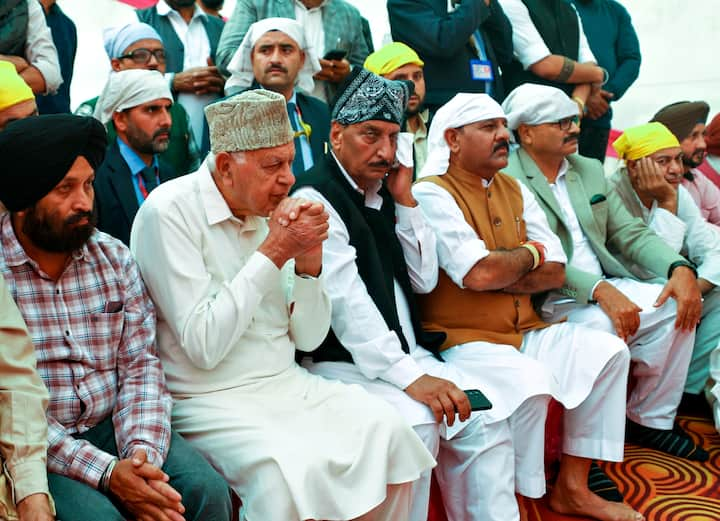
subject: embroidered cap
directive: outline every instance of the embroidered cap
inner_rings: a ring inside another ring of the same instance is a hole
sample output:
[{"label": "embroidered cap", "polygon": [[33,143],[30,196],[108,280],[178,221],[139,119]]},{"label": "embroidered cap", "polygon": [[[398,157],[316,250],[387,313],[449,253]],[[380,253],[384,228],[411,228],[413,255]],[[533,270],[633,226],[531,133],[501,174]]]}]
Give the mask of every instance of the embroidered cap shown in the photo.
[{"label": "embroidered cap", "polygon": [[209,125],[211,149],[213,153],[244,151],[280,146],[293,141],[294,134],[289,121],[285,97],[277,93],[261,89],[244,92],[216,102],[205,107],[205,114]]},{"label": "embroidered cap", "polygon": [[340,86],[332,108],[331,119],[343,125],[355,124],[371,120],[378,120],[401,124],[403,120],[408,100],[414,89],[414,84],[409,81],[395,81],[386,79],[357,66]]}]

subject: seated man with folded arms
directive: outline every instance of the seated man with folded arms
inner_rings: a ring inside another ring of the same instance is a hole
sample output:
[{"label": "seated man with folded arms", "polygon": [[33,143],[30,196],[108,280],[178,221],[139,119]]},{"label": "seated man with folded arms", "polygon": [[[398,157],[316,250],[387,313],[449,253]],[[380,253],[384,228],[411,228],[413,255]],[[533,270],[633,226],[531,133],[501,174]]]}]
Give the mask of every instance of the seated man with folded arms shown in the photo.
[{"label": "seated man with folded arms", "polygon": [[[587,484],[592,460],[621,461],[623,456],[624,412],[629,356],[625,344],[616,337],[575,324],[551,324],[542,320],[534,309],[532,295],[560,287],[565,279],[565,254],[532,193],[514,179],[500,172],[507,164],[509,141],[505,112],[486,94],[460,94],[437,111],[430,129],[428,161],[412,191],[436,236],[440,271],[438,284],[432,292],[420,298],[424,327],[447,332],[443,356],[460,357],[459,366],[479,356],[507,356],[508,351],[536,361],[553,382],[552,394],[565,408],[562,453],[558,477],[548,501],[551,508],[560,513],[586,516],[605,521],[642,521],[643,516],[621,503],[610,502],[593,493]],[[524,379],[515,379],[500,389],[507,395],[526,385]],[[535,453],[524,456],[542,458],[544,436],[532,441]],[[516,448],[529,441],[516,436]],[[482,364],[475,370],[485,377],[483,370]]]},{"label": "seated man with folded arms", "polygon": [[[545,416],[552,384],[541,366],[511,350],[500,353],[492,347],[475,353],[439,352],[446,335],[423,331],[413,292],[429,292],[436,284],[438,270],[434,236],[411,193],[413,168],[395,164],[398,134],[413,84],[387,80],[358,67],[352,72],[333,107],[331,133],[332,155],[298,183],[297,196],[321,202],[330,214],[329,238],[323,252],[323,278],[332,303],[332,331],[306,364],[311,372],[362,386],[393,404],[438,458],[437,475],[448,520],[518,520],[519,513],[514,491],[529,497],[542,497],[545,487],[542,458]],[[427,519],[431,477],[429,472],[415,484],[412,519]],[[470,406],[462,389],[480,389],[491,399],[492,411],[470,414]],[[513,423],[519,428],[514,438],[510,428]],[[508,393],[511,382],[517,386]],[[413,157],[408,145],[407,157]]]},{"label": "seated man with folded arms", "polygon": [[[720,282],[720,231],[707,223],[694,201],[681,182],[683,178],[682,148],[676,137],[661,123],[655,122],[627,129],[613,144],[620,158],[625,160],[625,165],[613,174],[609,181],[631,215],[640,218],[671,247],[696,264],[698,272],[697,284],[704,297],[702,319],[697,328],[694,348],[684,392],[696,397],[704,392],[712,405],[716,428],[720,431],[720,290],[717,286]],[[635,266],[633,272],[644,279],[651,275]]]},{"label": "seated man with folded arms", "polygon": [[[631,216],[616,193],[609,188],[600,162],[577,155],[579,128],[575,103],[561,90],[547,86],[525,84],[512,91],[503,104],[510,129],[514,130],[521,147],[511,154],[505,172],[517,178],[534,193],[553,231],[557,233],[569,258],[566,281],[562,288],[551,293],[542,305],[543,317],[553,323],[562,319],[614,334],[627,342],[634,365],[632,369],[635,383],[627,405],[627,440],[680,457],[703,461],[709,455],[674,423],[691,358],[696,326],[701,317],[702,303],[694,266],[668,246],[640,220]],[[663,285],[638,280],[629,269],[628,261],[639,265],[667,284]]]},{"label": "seated man with folded arms", "polygon": [[51,521],[55,519],[47,479],[47,420],[45,415],[48,399],[48,393],[36,369],[35,351],[26,326],[7,288],[4,279],[0,278],[0,461],[3,471],[0,475],[0,518],[9,521]]},{"label": "seated man with folded arms", "polygon": [[330,323],[330,303],[318,277],[323,268],[322,257],[329,219],[322,205],[286,196],[295,179],[291,171],[294,153],[293,136],[283,95],[261,89],[246,91],[206,107],[212,151],[199,171],[159,186],[139,209],[131,235],[131,246],[160,315],[158,336],[161,355],[175,401],[172,424],[220,470],[243,501],[247,520],[407,520],[411,483],[435,463],[415,433],[390,406],[359,388],[313,375],[295,363],[295,350],[313,351],[325,337]]},{"label": "seated man with folded arms", "polygon": [[0,216],[0,269],[27,325],[35,346],[39,372],[49,390],[48,479],[59,519],[78,521],[119,521],[127,519],[174,521],[229,521],[232,515],[228,485],[192,447],[170,429],[170,411],[172,404],[155,346],[155,311],[130,252],[121,242],[95,229],[93,219],[93,176],[105,153],[106,135],[103,126],[93,118],[67,115],[46,115],[16,121],[0,134],[0,155],[3,159],[0,199],[10,211]]}]

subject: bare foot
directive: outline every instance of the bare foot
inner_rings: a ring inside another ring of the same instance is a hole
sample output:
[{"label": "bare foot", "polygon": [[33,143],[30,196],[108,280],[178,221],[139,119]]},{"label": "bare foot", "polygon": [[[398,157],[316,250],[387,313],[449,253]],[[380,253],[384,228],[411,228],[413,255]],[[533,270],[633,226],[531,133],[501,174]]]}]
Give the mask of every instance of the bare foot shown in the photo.
[{"label": "bare foot", "polygon": [[557,513],[590,517],[602,521],[645,521],[644,516],[623,503],[606,501],[592,492],[588,489],[572,491],[557,482],[552,490],[549,500],[550,508]]}]

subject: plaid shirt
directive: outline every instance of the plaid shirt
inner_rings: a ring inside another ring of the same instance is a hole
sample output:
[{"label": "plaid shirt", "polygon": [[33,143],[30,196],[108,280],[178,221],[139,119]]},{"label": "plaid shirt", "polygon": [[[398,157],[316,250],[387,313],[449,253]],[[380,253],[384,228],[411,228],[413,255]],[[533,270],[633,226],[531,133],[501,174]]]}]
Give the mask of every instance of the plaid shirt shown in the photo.
[{"label": "plaid shirt", "polygon": [[119,241],[96,230],[85,246],[74,252],[66,268],[57,281],[50,279],[26,253],[16,237],[9,214],[5,213],[0,219],[0,238],[3,253],[0,257],[0,268],[28,327],[36,349],[38,370],[51,395],[47,413],[49,425],[48,470],[96,486],[113,456],[72,435],[87,431],[112,414],[120,458],[127,458],[138,448],[146,449],[151,464],[162,466],[169,447],[171,399],[166,387],[164,373],[156,354],[155,337],[156,316],[152,302],[147,294],[137,266],[128,249]]}]

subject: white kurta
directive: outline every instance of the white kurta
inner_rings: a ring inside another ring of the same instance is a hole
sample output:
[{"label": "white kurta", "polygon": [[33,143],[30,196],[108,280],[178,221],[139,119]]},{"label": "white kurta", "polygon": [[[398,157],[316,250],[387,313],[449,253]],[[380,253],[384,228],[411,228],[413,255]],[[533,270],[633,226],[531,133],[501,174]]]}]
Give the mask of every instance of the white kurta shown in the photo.
[{"label": "white kurta", "polygon": [[[622,460],[624,433],[624,400],[629,358],[625,344],[616,337],[599,331],[593,331],[578,325],[561,324],[525,334],[520,350],[524,357],[540,362],[539,374],[546,374],[551,382],[551,394],[570,411],[566,412],[563,451],[574,455],[614,461]],[[483,240],[469,224],[451,194],[441,187],[429,182],[415,184],[412,190],[428,221],[435,230],[440,267],[458,286],[463,287],[463,280],[476,263],[490,254]],[[546,262],[566,263],[566,258],[559,239],[550,229],[544,213],[529,190],[519,182],[523,200],[523,217],[525,221],[528,239],[540,242],[546,247]],[[502,390],[506,396],[522,392],[534,379],[516,379]],[[451,349],[466,353],[482,352],[492,345],[485,342],[470,342]],[[484,186],[491,184],[483,181]]]},{"label": "white kurta", "polygon": [[[417,344],[410,317],[409,305],[398,283],[394,281],[395,302],[402,331],[410,348],[410,354],[404,353],[397,334],[391,331],[369,295],[356,265],[356,250],[351,244],[347,228],[339,215],[322,194],[311,188],[302,188],[293,195],[324,203],[330,217],[330,235],[324,246],[322,278],[333,304],[332,325],[334,333],[353,357],[354,364],[339,362],[306,363],[310,371],[349,383],[357,383],[392,404],[422,436],[429,448],[438,454],[437,477],[444,491],[444,507],[450,520],[514,521],[519,516],[513,491],[529,497],[541,497],[545,491],[542,444],[547,404],[551,385],[547,374],[539,363],[520,354],[513,347],[488,344],[487,350],[472,353],[451,349],[443,352],[446,363],[438,361],[428,350]],[[444,422],[438,427],[428,406],[411,398],[403,389],[424,374],[449,380],[462,389],[481,389],[493,403],[492,410],[474,413],[469,421],[448,427]],[[436,286],[438,269],[434,232],[426,223],[420,207],[410,208],[396,205],[396,233],[402,248],[411,283],[416,292],[428,293]],[[411,519],[426,519],[430,481],[428,476],[416,487]],[[377,210],[383,205],[378,186],[364,193],[366,206]],[[511,415],[521,419],[521,434],[516,438],[521,450],[516,452],[512,433],[507,421]],[[353,180],[343,172],[350,185],[359,190]],[[515,382],[528,382],[523,386],[516,386]],[[526,458],[525,449],[533,456]]]},{"label": "white kurta", "polygon": [[158,312],[158,341],[169,387],[174,396],[173,425],[211,461],[245,502],[247,520],[350,519],[369,511],[385,499],[386,485],[414,481],[435,462],[418,437],[388,405],[356,386],[349,386],[310,374],[294,363],[295,348],[312,351],[324,338],[329,328],[330,304],[318,279],[297,277],[291,261],[281,270],[256,250],[268,233],[265,219],[251,217],[243,221],[233,217],[204,163],[199,171],[167,183],[153,191],[136,216],[131,236],[131,246]]}]

